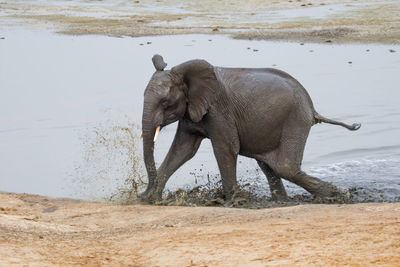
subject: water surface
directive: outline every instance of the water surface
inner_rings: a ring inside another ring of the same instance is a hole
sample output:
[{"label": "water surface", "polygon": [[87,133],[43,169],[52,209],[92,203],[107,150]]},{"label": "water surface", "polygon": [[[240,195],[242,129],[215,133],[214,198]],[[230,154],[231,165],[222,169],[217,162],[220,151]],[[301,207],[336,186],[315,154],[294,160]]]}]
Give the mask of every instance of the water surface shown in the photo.
[{"label": "water surface", "polygon": [[[205,59],[214,65],[228,67],[273,67],[286,71],[300,81],[310,94],[317,111],[325,116],[350,123],[361,122],[363,127],[355,133],[334,125],[317,125],[313,127],[306,148],[303,165],[304,169],[343,188],[359,187],[366,188],[364,199],[371,195],[379,200],[399,200],[400,184],[399,162],[400,158],[400,91],[400,47],[383,45],[357,45],[307,44],[276,42],[235,40],[222,36],[192,35],[132,38],[116,38],[104,36],[67,36],[14,28],[1,30],[0,49],[0,88],[2,95],[0,102],[0,190],[43,194],[53,196],[87,197],[83,191],[78,194],[74,180],[77,176],[77,166],[81,166],[86,153],[84,143],[88,133],[97,125],[106,123],[115,124],[133,121],[140,126],[144,88],[155,69],[150,61],[154,53],[162,54],[170,67],[195,58]],[[217,174],[218,170],[209,141],[205,140],[196,156],[175,173],[168,184],[170,189],[205,181],[207,174]],[[258,179],[261,188],[266,192],[266,186],[254,160],[239,158],[238,175],[240,179],[251,182]],[[100,195],[112,191],[123,179],[116,170],[107,174],[111,178],[95,180],[88,187]],[[163,130],[156,147],[156,160],[159,165],[170,146],[175,130],[175,124]],[[287,183],[290,193],[302,192],[296,187]],[[99,161],[110,153],[106,151],[97,157]],[[118,155],[112,159],[118,163]]]}]

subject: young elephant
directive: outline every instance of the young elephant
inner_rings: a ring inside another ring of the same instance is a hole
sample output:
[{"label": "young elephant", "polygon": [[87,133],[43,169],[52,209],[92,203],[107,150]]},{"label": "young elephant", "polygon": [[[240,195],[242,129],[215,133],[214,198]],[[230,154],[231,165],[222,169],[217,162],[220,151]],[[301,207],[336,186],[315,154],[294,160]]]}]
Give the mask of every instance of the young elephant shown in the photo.
[{"label": "young elephant", "polygon": [[[150,202],[161,199],[162,192],[170,176],[183,164],[194,156],[204,138],[210,138],[221,175],[223,188],[226,199],[230,199],[237,184],[236,173],[237,156],[241,155],[256,159],[260,167],[267,177],[273,199],[278,200],[285,200],[287,196],[281,180],[283,178],[302,187],[315,196],[328,197],[340,194],[339,190],[331,184],[309,175],[300,169],[305,145],[311,126],[322,122],[339,125],[351,130],[360,129],[360,124],[349,125],[323,117],[314,110],[313,104],[307,92],[298,81],[283,71],[273,69],[229,68],[215,67],[203,60],[191,60],[164,71],[166,64],[160,55],[155,55],[152,60],[156,69],[144,93],[144,104],[142,122],[144,159],[149,179],[148,187],[142,195],[142,199]],[[168,153],[160,167],[156,170],[154,159],[154,144],[161,128],[178,120],[179,122],[176,135]]]}]

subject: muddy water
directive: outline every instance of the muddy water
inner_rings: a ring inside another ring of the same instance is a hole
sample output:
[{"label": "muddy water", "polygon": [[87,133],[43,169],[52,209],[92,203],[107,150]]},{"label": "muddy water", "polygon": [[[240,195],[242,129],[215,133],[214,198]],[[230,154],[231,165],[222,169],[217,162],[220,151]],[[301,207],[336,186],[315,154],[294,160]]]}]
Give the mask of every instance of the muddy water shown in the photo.
[{"label": "muddy water", "polygon": [[[195,35],[131,38],[115,38],[103,36],[68,36],[52,34],[42,31],[12,30],[2,29],[0,35],[6,39],[0,39],[0,139],[0,190],[35,193],[53,196],[90,197],[104,197],[122,184],[129,169],[126,153],[119,147],[98,149],[92,133],[98,131],[114,131],[133,122],[140,126],[144,88],[154,70],[150,59],[155,52],[163,55],[169,67],[194,58],[204,58],[214,65],[230,67],[275,67],[288,72],[300,81],[310,93],[317,111],[323,115],[350,123],[361,122],[363,127],[355,133],[330,124],[313,126],[305,151],[303,167],[307,171],[342,188],[356,190],[359,200],[374,200],[399,201],[400,191],[400,101],[400,47],[381,45],[353,45],[278,43],[265,41],[242,41],[220,36]],[[205,140],[196,156],[175,173],[168,183],[170,189],[204,183],[211,177],[218,179],[218,172],[209,141]],[[254,161],[246,158],[239,158],[238,175],[242,183],[256,183],[259,194],[265,194],[267,188],[265,180],[258,170]],[[171,125],[163,130],[156,147],[156,162],[160,163],[167,151],[174,135],[176,125]],[[296,186],[286,183],[290,195],[304,192]],[[84,183],[78,182],[83,176],[87,178]]]}]

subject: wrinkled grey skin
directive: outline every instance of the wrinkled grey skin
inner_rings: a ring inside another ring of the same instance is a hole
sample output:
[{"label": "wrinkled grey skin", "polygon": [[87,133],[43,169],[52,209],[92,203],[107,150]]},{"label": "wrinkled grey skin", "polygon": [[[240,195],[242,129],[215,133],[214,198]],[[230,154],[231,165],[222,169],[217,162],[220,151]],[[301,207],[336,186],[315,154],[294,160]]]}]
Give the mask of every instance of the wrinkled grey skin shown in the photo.
[{"label": "wrinkled grey skin", "polygon": [[[237,185],[236,172],[237,156],[241,155],[256,159],[260,167],[267,177],[273,199],[283,201],[287,198],[281,177],[300,186],[317,197],[334,197],[341,193],[335,186],[307,174],[300,169],[306,141],[311,127],[317,123],[324,122],[343,126],[350,130],[357,130],[361,124],[349,125],[325,118],[317,113],[307,92],[299,82],[285,72],[274,69],[227,68],[215,67],[203,60],[191,60],[164,71],[166,65],[161,56],[155,55],[152,60],[156,69],[144,93],[144,105],[142,121],[144,158],[149,180],[148,188],[142,195],[143,200],[151,202],[161,199],[163,190],[170,176],[183,164],[194,156],[204,138],[210,138],[220,171],[225,198],[230,200]],[[157,126],[163,127],[179,120],[176,135],[168,153],[160,167],[156,169],[154,159],[154,144],[153,140]]]}]

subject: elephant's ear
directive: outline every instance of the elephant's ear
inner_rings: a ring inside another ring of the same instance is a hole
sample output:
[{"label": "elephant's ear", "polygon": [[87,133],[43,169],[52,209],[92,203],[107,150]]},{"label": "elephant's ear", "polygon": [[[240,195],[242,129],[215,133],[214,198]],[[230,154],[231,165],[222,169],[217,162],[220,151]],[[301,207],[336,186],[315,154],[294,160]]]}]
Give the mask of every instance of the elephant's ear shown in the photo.
[{"label": "elephant's ear", "polygon": [[164,69],[167,65],[164,61],[162,56],[161,56],[157,54],[153,56],[152,60],[153,64],[157,71],[163,71]]},{"label": "elephant's ear", "polygon": [[215,74],[213,66],[204,60],[193,60],[186,62],[172,68],[171,71],[174,75],[178,75],[186,85],[187,89],[186,95],[188,100],[188,112],[192,121],[199,122],[208,111],[210,106],[214,100],[220,86]]}]

